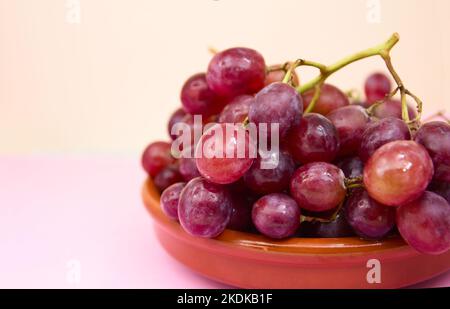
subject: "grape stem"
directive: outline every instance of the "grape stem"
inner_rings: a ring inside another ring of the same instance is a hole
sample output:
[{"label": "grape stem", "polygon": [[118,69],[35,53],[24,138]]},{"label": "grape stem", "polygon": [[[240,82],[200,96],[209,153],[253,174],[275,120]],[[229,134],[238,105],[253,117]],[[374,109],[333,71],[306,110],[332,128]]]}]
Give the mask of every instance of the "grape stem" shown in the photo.
[{"label": "grape stem", "polygon": [[208,51],[211,55],[215,55],[220,52],[214,47],[210,46],[208,47]]},{"label": "grape stem", "polygon": [[[311,89],[315,89],[314,95],[308,107],[306,108],[305,113],[311,112],[314,108],[320,96],[321,88],[329,76],[350,64],[357,61],[374,56],[380,56],[384,61],[397,86],[396,92],[400,91],[402,106],[402,117],[405,122],[412,127],[416,126],[420,120],[422,112],[422,101],[405,87],[401,79],[395,70],[392,64],[390,54],[391,49],[397,44],[400,38],[398,33],[394,33],[386,42],[359,52],[350,56],[346,57],[339,61],[331,65],[327,66],[317,62],[300,59],[294,62],[293,64],[286,74],[285,79],[289,82],[291,73],[296,67],[303,66],[309,66],[317,68],[320,72],[320,74],[308,82],[297,87],[296,90],[301,94]],[[418,114],[416,118],[412,120],[409,119],[406,96],[409,96],[415,100]]]},{"label": "grape stem", "polygon": [[396,95],[399,90],[399,87],[396,87],[393,91],[385,96],[386,97],[382,99],[374,102],[371,106],[366,109],[367,112],[369,116],[373,116],[373,113],[375,108],[389,100]]},{"label": "grape stem", "polygon": [[346,91],[345,93],[348,98],[353,101],[359,101],[361,98],[361,94],[358,89],[353,88]]}]

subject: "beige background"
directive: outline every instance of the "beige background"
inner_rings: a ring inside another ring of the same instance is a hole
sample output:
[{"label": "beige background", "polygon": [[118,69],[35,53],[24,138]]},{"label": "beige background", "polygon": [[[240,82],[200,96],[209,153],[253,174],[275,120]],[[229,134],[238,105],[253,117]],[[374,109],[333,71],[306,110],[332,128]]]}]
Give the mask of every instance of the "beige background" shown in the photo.
[{"label": "beige background", "polygon": [[[450,33],[450,1],[444,0],[335,0],[322,1],[280,0],[169,0],[165,1],[139,0],[0,0],[0,154],[88,152],[138,153],[150,140],[166,139],[166,124],[168,116],[179,104],[179,90],[184,80],[194,73],[205,70],[210,56],[207,51],[208,45],[221,49],[239,45],[252,47],[264,54],[268,64],[301,57],[329,63],[349,54],[383,41],[394,31],[401,33],[401,40],[393,54],[393,61],[408,87],[424,99],[427,112],[437,109],[450,108]],[[361,87],[365,76],[370,72],[384,67],[380,59],[371,59],[354,65],[332,78],[332,82],[343,88]],[[304,80],[312,77],[312,70],[301,75]],[[381,6],[380,15],[376,14],[377,2]],[[81,13],[78,20],[78,3]]]}]

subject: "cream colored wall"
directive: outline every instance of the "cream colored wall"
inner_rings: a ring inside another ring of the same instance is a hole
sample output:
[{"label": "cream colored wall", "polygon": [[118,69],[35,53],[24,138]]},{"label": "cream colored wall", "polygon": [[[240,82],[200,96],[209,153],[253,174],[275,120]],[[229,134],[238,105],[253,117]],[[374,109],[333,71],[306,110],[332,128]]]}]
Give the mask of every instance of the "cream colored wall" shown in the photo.
[{"label": "cream colored wall", "polygon": [[[301,57],[329,63],[358,50],[383,41],[394,31],[400,32],[401,40],[393,53],[393,61],[406,84],[424,99],[426,113],[435,109],[450,108],[450,17],[450,0],[381,0],[380,22],[376,23],[376,0],[307,0],[169,0],[165,1],[141,0],[0,0],[0,153],[85,152],[139,152],[148,141],[166,138],[166,122],[169,115],[179,104],[179,90],[184,80],[192,74],[205,69],[210,56],[207,51],[208,45],[221,49],[238,45],[252,47],[264,54],[268,63],[282,62]],[[380,59],[372,59],[354,65],[332,78],[332,82],[344,88],[361,87],[364,78],[369,72],[384,67]],[[302,79],[312,77],[312,71],[306,71]],[[77,8],[79,3],[81,15],[77,24]]]}]

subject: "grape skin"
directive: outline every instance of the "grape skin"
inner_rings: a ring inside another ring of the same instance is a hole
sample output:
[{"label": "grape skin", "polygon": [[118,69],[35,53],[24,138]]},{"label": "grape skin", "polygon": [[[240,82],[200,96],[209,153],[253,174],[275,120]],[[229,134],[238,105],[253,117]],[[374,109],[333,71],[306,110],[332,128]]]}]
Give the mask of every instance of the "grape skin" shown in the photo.
[{"label": "grape skin", "polygon": [[179,198],[182,190],[187,183],[181,182],[180,183],[176,183],[172,185],[165,189],[161,195],[160,201],[161,207],[166,216],[174,220],[178,220],[178,208]]},{"label": "grape skin", "polygon": [[257,51],[247,48],[231,48],[216,54],[210,61],[206,75],[206,79],[209,86],[214,92],[221,96],[231,98],[243,94],[253,94],[263,88],[266,75],[266,67],[264,59]]},{"label": "grape skin", "polygon": [[144,151],[141,158],[141,163],[144,169],[151,177],[155,177],[159,173],[168,165],[174,163],[175,159],[172,157],[171,150],[171,144],[167,142],[158,141],[160,142],[155,142],[150,144]]},{"label": "grape skin", "polygon": [[301,167],[296,171],[291,179],[290,188],[290,193],[294,199],[302,209],[318,212],[324,211],[335,208],[344,200],[346,193],[346,188],[344,182],[344,173],[338,168],[331,164],[323,162],[314,162]]},{"label": "grape skin", "polygon": [[172,134],[172,129],[174,125],[184,120],[186,116],[186,112],[181,108],[180,108],[175,111],[172,114],[169,119],[168,126],[168,133],[172,140],[174,140],[178,137],[176,136],[178,135]]},{"label": "grape skin", "polygon": [[450,124],[440,121],[434,121],[423,124],[416,133],[415,140],[426,148],[432,159],[435,167],[436,172],[435,179],[443,181],[450,181]]},{"label": "grape skin", "polygon": [[357,153],[360,147],[362,139],[362,136],[370,119],[366,111],[363,107],[356,105],[352,105],[348,106],[345,106],[334,110],[326,116],[333,124],[337,130],[340,143],[339,155],[342,156],[351,155]]},{"label": "grape skin", "polygon": [[404,240],[412,247],[418,251],[427,254],[431,254],[435,255],[443,253],[450,249],[450,206],[446,200],[440,196],[434,193],[426,191],[421,197],[411,202],[401,206],[397,209],[396,220],[399,231]]},{"label": "grape skin", "polygon": [[384,99],[386,95],[388,95],[391,91],[392,87],[391,83],[389,79],[385,74],[377,72],[372,74],[366,79],[364,89],[367,101],[372,103],[379,100]]},{"label": "grape skin", "polygon": [[189,78],[185,83],[183,87],[180,95],[181,101],[186,112],[193,115],[196,114],[206,117],[216,114],[221,111],[224,105],[224,101],[213,91],[211,90],[206,81],[206,75],[203,73],[198,73]]},{"label": "grape skin", "polygon": [[354,178],[359,177],[363,175],[364,165],[364,164],[359,157],[355,156],[354,157],[350,157],[342,158],[335,163],[337,167],[338,167],[343,171],[346,178]]},{"label": "grape skin", "polygon": [[254,97],[250,95],[242,95],[235,98],[228,104],[224,108],[219,116],[218,121],[220,123],[242,123],[248,115],[251,103],[254,101]]},{"label": "grape skin", "polygon": [[178,182],[182,182],[184,180],[182,176],[179,172],[178,166],[173,164],[166,167],[161,171],[154,177],[153,182],[160,192],[164,191],[167,188],[173,184],[174,184]]},{"label": "grape skin", "polygon": [[382,204],[390,206],[398,206],[412,201],[417,198],[425,191],[433,176],[433,163],[425,148],[421,145],[413,141],[395,141],[384,145],[376,151],[366,164],[364,170],[364,184],[371,198]]},{"label": "grape skin", "polygon": [[363,134],[359,151],[359,156],[364,163],[373,155],[375,151],[383,145],[393,141],[400,140],[409,140],[411,136],[409,129],[405,122],[399,119],[390,117],[375,121],[368,124]]},{"label": "grape skin", "polygon": [[[303,105],[301,96],[298,93],[293,87],[287,84],[278,82],[268,85],[256,94],[254,102],[250,105],[249,114],[249,121],[256,124],[260,133],[270,139],[271,137],[271,124],[279,124],[279,137],[283,138],[291,127],[297,125],[300,121]],[[259,126],[264,123],[268,125],[268,127],[264,129]]]},{"label": "grape skin", "polygon": [[294,235],[300,224],[300,209],[294,200],[286,194],[278,193],[274,193],[265,196],[258,200],[254,205],[252,211],[252,220],[257,229],[265,236],[275,239],[282,239]]},{"label": "grape skin", "polygon": [[[373,112],[373,116],[374,116],[380,119],[391,117],[395,118],[402,119],[402,106],[401,101],[393,99],[388,100],[374,108]],[[417,113],[413,107],[408,103],[407,107],[408,109],[408,114],[410,119],[414,119],[417,115]]]},{"label": "grape skin", "polygon": [[[247,130],[241,125],[234,125],[232,134],[226,134],[227,129],[227,124],[216,124],[204,133],[199,142],[196,148],[195,155],[197,168],[201,175],[213,183],[222,184],[229,184],[235,182],[245,174],[250,168],[253,163],[254,159],[251,155],[256,152],[255,140],[251,139]],[[244,150],[244,157],[240,158],[237,155],[240,148]],[[216,149],[222,152],[220,156],[216,156]],[[238,137],[243,133],[244,140]],[[232,154],[232,157],[228,156],[226,154]],[[216,133],[221,131],[222,134]]]},{"label": "grape skin", "polygon": [[334,160],[339,150],[339,144],[338,133],[332,122],[322,115],[315,113],[307,113],[303,118],[300,123],[292,128],[289,133],[287,138],[290,149],[290,152],[296,161],[306,164],[307,163],[320,161],[323,162],[330,162]]},{"label": "grape skin", "polygon": [[182,191],[179,199],[178,214],[181,225],[185,231],[194,236],[209,238],[214,238],[221,234],[225,229],[230,220],[232,213],[232,206],[233,202],[232,197],[228,189],[224,186],[211,183],[202,177],[198,177],[190,181]]},{"label": "grape skin", "polygon": [[395,224],[395,208],[383,205],[370,198],[366,190],[359,188],[353,190],[350,196],[346,202],[345,213],[347,221],[353,228],[356,233],[363,238],[376,239],[380,239],[387,235],[391,231]]},{"label": "grape skin", "polygon": [[[259,155],[249,170],[244,174],[243,179],[246,186],[256,193],[265,194],[280,192],[288,188],[289,186],[290,179],[295,170],[296,166],[294,161],[290,155],[286,152],[281,151],[279,152],[273,152],[266,154],[263,158]],[[272,168],[262,168],[262,162],[270,163],[271,160],[278,160],[278,164]]]},{"label": "grape skin", "polygon": [[[334,86],[329,84],[324,84],[322,87],[320,96],[313,109],[311,112],[320,113],[318,114],[327,115],[332,111],[338,108],[349,105],[350,103],[348,98],[341,90]],[[306,110],[310,103],[314,95],[315,89],[311,89],[302,94],[304,104],[303,107]]]}]

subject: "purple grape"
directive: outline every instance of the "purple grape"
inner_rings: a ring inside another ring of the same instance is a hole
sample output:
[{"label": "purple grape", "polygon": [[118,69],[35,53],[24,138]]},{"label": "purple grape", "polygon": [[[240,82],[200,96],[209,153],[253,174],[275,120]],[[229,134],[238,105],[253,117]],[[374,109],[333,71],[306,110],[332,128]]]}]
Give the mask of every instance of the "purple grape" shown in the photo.
[{"label": "purple grape", "polygon": [[[271,136],[271,124],[279,124],[279,136],[283,138],[291,127],[298,124],[302,115],[302,101],[301,97],[293,87],[284,83],[277,82],[269,85],[256,94],[254,102],[250,105],[249,116],[250,122],[255,123],[258,127],[260,132],[264,133],[270,140]],[[266,128],[260,126],[263,124],[267,124]]]},{"label": "purple grape", "polygon": [[358,235],[364,238],[377,239],[383,238],[385,236],[391,231],[395,224],[395,208],[383,205],[370,198],[366,190],[359,188],[353,190],[346,203],[345,210],[345,214],[347,221]]},{"label": "purple grape", "polygon": [[187,158],[181,158],[179,162],[179,171],[185,180],[185,181],[189,181],[195,178],[200,176],[200,174],[197,168],[195,158],[189,158],[185,157]]},{"label": "purple grape", "polygon": [[181,100],[184,108],[188,113],[193,114],[200,115],[207,117],[219,113],[222,109],[224,105],[224,101],[214,92],[210,89],[206,81],[205,73],[200,73],[195,75],[194,75],[187,80],[184,85],[181,92]]},{"label": "purple grape", "polygon": [[364,163],[372,156],[375,151],[383,145],[393,141],[400,140],[409,140],[411,137],[409,129],[405,122],[397,118],[388,117],[390,118],[379,119],[381,120],[369,123],[362,136],[361,144],[359,152],[359,156]]},{"label": "purple grape", "polygon": [[416,133],[415,137],[415,141],[422,145],[426,148],[432,159],[435,166],[438,166],[442,164],[446,165],[450,165],[450,124],[440,121],[434,121],[423,124]]},{"label": "purple grape", "polygon": [[166,167],[171,164],[175,161],[171,153],[171,144],[166,142],[155,142],[150,144],[144,151],[141,158],[141,162],[144,169],[151,177],[155,177],[162,170]]},{"label": "purple grape", "polygon": [[426,191],[420,198],[401,206],[397,210],[396,219],[398,230],[405,241],[416,250],[422,253],[435,255],[443,253],[450,249],[450,205],[444,198],[434,193]]},{"label": "purple grape", "polygon": [[[266,153],[263,158],[259,155],[250,169],[244,174],[243,179],[246,186],[256,193],[264,194],[280,192],[288,188],[289,186],[290,179],[295,170],[296,166],[291,156],[286,152],[281,151],[279,152],[274,152]],[[277,162],[276,166],[270,166]]]},{"label": "purple grape", "polygon": [[286,194],[278,193],[272,193],[261,198],[253,205],[252,214],[252,219],[254,224],[259,231],[266,236],[275,239],[282,239],[294,235],[300,224],[300,216],[301,214],[300,209],[294,200]]},{"label": "purple grape", "polygon": [[323,162],[314,162],[303,166],[298,169],[291,178],[290,189],[291,195],[302,209],[304,209],[316,212],[320,212],[332,209],[336,207],[344,200],[346,193],[346,188],[344,182],[345,177],[342,171],[334,165]]},{"label": "purple grape", "polygon": [[[402,108],[401,103],[399,100],[391,99],[386,101],[373,109],[373,116],[374,116],[381,119],[391,117],[395,118],[402,119]],[[417,115],[417,113],[413,107],[408,103],[408,114],[410,119],[414,119]]]},{"label": "purple grape", "polygon": [[225,229],[231,218],[233,201],[230,192],[226,187],[208,182],[206,179],[199,177],[190,181],[183,190],[179,199],[178,214],[181,225],[185,231],[194,236],[209,238],[213,238],[221,234]]},{"label": "purple grape", "polygon": [[340,168],[343,171],[346,178],[354,178],[359,177],[363,175],[364,165],[360,158],[355,156],[356,157],[351,157],[343,158],[336,162],[336,166]]},{"label": "purple grape", "polygon": [[339,155],[342,156],[356,154],[360,147],[363,133],[370,119],[366,111],[363,107],[355,105],[351,105],[338,108],[329,113],[327,117],[337,129],[340,145]]},{"label": "purple grape", "polygon": [[438,181],[435,180],[431,182],[427,190],[435,193],[441,196],[446,199],[449,204],[450,202],[450,182],[446,182]]},{"label": "purple grape", "polygon": [[254,97],[250,95],[242,95],[233,99],[230,103],[226,105],[219,116],[218,121],[220,123],[242,123],[248,115],[250,106],[253,101],[254,101]]},{"label": "purple grape", "polygon": [[160,201],[161,207],[164,213],[170,218],[174,220],[178,220],[178,208],[179,198],[182,190],[187,183],[181,182],[180,183],[176,183],[170,186],[164,190],[161,196]]},{"label": "purple grape", "polygon": [[174,165],[169,165],[156,175],[153,180],[154,184],[158,189],[161,192],[173,184],[180,182],[184,180],[181,174],[179,173],[178,166]]},{"label": "purple grape", "polygon": [[372,103],[376,101],[380,100],[386,97],[390,93],[392,88],[391,83],[389,79],[385,74],[381,73],[373,73],[366,79],[364,88],[366,96],[368,102]]},{"label": "purple grape", "polygon": [[[350,103],[348,98],[341,90],[334,86],[329,84],[324,84],[322,87],[320,96],[313,109],[312,112],[318,113],[323,115],[327,115],[332,111],[338,108],[349,105]],[[313,97],[314,97],[315,89],[312,89],[302,94],[304,104],[302,105],[305,110],[309,105]]]},{"label": "purple grape", "polygon": [[209,86],[213,91],[222,96],[227,97],[234,97],[243,94],[251,94],[255,93],[264,87],[264,83],[266,75],[266,67],[264,59],[257,51],[247,48],[231,48],[216,54],[209,64],[206,79]]},{"label": "purple grape", "polygon": [[181,108],[180,108],[176,110],[171,116],[168,123],[168,133],[172,140],[174,140],[178,137],[176,136],[178,135],[172,134],[172,127],[176,124],[181,122],[185,119],[186,115],[186,112]]},{"label": "purple grape", "polygon": [[307,113],[303,118],[300,123],[291,129],[288,135],[288,143],[290,152],[296,161],[306,164],[307,163],[320,161],[325,162],[330,162],[334,160],[339,150],[339,143],[338,134],[333,124],[325,117],[319,114],[313,113]]}]

